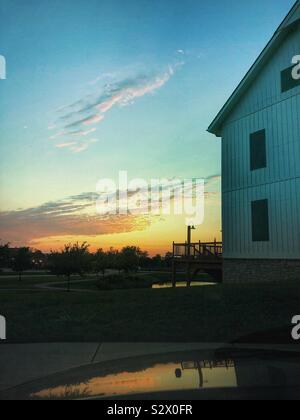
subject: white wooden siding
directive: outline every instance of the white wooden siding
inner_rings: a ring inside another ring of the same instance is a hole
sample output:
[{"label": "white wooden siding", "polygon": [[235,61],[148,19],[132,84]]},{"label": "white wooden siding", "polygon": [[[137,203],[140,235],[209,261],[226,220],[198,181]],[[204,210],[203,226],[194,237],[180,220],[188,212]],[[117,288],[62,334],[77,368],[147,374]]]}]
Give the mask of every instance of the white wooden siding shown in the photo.
[{"label": "white wooden siding", "polygon": [[[223,195],[223,220],[224,254],[224,258],[273,258],[296,259],[300,258],[300,217],[299,213],[300,205],[300,178],[291,181],[279,182],[267,185],[234,191]],[[252,242],[251,202],[259,199],[269,199],[270,242]]]},{"label": "white wooden siding", "polygon": [[300,93],[300,86],[284,93],[281,93],[281,71],[282,71],[292,66],[292,57],[300,54],[300,24],[287,36],[275,54],[270,58],[268,62],[261,71],[260,75],[255,79],[250,87],[230,114],[226,121],[226,125],[245,116],[289,98]]},{"label": "white wooden siding", "polygon": [[[279,258],[296,259],[300,258],[300,86],[283,94],[281,92],[281,71],[291,66],[291,60],[293,56],[300,53],[300,31],[299,26],[297,31],[292,33],[284,42],[273,58],[269,62],[246,95],[242,99],[223,127],[222,137],[223,175],[223,230],[224,252],[225,258]],[[269,199],[270,235],[270,242],[252,242],[251,202],[259,199]],[[250,167],[250,134],[266,128],[267,152],[267,168],[251,172]]]}]

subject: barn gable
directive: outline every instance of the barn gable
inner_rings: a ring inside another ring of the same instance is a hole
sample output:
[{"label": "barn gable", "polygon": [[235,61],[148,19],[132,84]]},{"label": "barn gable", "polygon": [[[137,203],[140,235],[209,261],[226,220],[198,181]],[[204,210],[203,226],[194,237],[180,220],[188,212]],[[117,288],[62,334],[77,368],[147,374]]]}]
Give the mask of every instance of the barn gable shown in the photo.
[{"label": "barn gable", "polygon": [[300,19],[300,6],[299,2],[296,2],[296,3],[289,14],[288,15],[281,26],[279,27],[279,31],[280,30],[294,23],[298,20]]},{"label": "barn gable", "polygon": [[[217,136],[222,136],[222,127],[230,121],[236,120],[273,104],[282,99],[282,91],[281,87],[282,79],[282,72],[292,66],[291,62],[293,55],[300,55],[300,0],[298,0],[292,9],[277,30],[269,43],[244,78],[207,130]],[[285,92],[283,100],[295,94],[295,90]],[[297,89],[300,93],[300,85]]]}]

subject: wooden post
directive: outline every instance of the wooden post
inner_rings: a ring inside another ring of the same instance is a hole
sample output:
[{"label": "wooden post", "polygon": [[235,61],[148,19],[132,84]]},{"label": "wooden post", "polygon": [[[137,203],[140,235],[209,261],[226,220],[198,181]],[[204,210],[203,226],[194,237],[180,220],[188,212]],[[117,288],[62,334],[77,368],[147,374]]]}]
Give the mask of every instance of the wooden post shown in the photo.
[{"label": "wooden post", "polygon": [[191,238],[192,226],[188,226],[187,241],[188,250],[187,254],[188,258],[187,275],[187,287],[190,287],[191,285],[191,269],[190,265],[191,249]]},{"label": "wooden post", "polygon": [[188,248],[188,256],[190,256],[190,251],[191,241],[192,243],[191,239],[191,235],[192,227],[190,226],[188,226],[187,238]]},{"label": "wooden post", "polygon": [[192,278],[191,275],[191,267],[190,262],[188,262],[187,277],[187,287],[191,287]]},{"label": "wooden post", "polygon": [[173,259],[172,264],[172,287],[175,288],[176,288],[176,270],[175,259]]},{"label": "wooden post", "polygon": [[173,241],[173,250],[172,267],[172,287],[175,288],[176,288],[176,273],[175,256],[175,244]]}]

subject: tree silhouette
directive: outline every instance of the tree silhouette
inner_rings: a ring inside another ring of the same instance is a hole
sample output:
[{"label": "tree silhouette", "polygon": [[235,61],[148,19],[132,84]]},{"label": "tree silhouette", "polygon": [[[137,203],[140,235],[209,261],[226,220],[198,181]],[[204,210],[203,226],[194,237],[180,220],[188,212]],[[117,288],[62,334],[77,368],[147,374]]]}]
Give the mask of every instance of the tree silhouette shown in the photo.
[{"label": "tree silhouette", "polygon": [[9,243],[2,245],[1,243],[0,248],[0,270],[9,266],[10,260],[10,252]]},{"label": "tree silhouette", "polygon": [[43,268],[44,267],[46,258],[44,253],[42,251],[38,250],[34,250],[32,253],[33,260],[33,264],[35,268],[35,269],[39,269],[39,270]]},{"label": "tree silhouette", "polygon": [[172,266],[173,257],[173,253],[171,252],[167,252],[164,259],[165,265],[168,269],[169,268]]},{"label": "tree silhouette", "polygon": [[70,291],[70,282],[71,276],[77,274],[82,277],[86,272],[90,271],[91,263],[91,256],[89,252],[89,245],[85,242],[80,245],[78,243],[65,245],[64,249],[59,252],[55,251],[51,251],[49,258],[49,269],[53,274],[66,276],[68,280],[68,291]]},{"label": "tree silhouette", "polygon": [[143,269],[148,269],[150,266],[151,268],[152,260],[150,257],[148,252],[146,251],[140,251],[139,256],[139,266]]},{"label": "tree silhouette", "polygon": [[119,274],[122,269],[122,264],[119,251],[114,249],[115,248],[110,248],[110,249],[107,253],[108,268],[115,270],[119,270]]},{"label": "tree silhouette", "polygon": [[153,267],[158,268],[160,268],[162,265],[163,259],[162,261],[162,256],[158,254],[152,258],[152,263]]},{"label": "tree silhouette", "polygon": [[21,281],[23,272],[30,269],[32,266],[32,251],[27,247],[23,247],[18,249],[16,254],[12,262],[12,267],[14,271],[18,273],[19,277],[19,281]]},{"label": "tree silhouette", "polygon": [[127,272],[134,271],[136,272],[138,270],[139,266],[140,257],[142,253],[139,247],[129,246],[128,247],[124,247],[121,252],[121,257],[120,255],[122,269],[124,269],[126,273]]},{"label": "tree silhouette", "polygon": [[93,270],[98,276],[100,272],[101,274],[102,272],[103,278],[105,275],[105,273],[108,268],[110,268],[110,266],[109,255],[102,250],[104,249],[100,249],[94,254],[93,261],[93,266],[94,270]]}]

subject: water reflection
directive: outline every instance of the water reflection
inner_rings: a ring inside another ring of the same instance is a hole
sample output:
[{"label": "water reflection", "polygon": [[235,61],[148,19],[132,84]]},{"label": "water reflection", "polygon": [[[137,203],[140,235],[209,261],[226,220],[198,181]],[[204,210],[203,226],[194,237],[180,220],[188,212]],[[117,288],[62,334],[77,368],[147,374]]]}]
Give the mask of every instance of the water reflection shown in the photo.
[{"label": "water reflection", "polygon": [[[215,286],[216,284],[217,283],[207,282],[202,282],[198,281],[200,282],[193,282],[191,285],[191,287],[210,286]],[[169,283],[154,284],[152,287],[154,289],[171,288],[173,287],[171,282]],[[177,282],[176,285],[176,287],[181,288],[186,288],[187,286],[187,282]]]},{"label": "water reflection", "polygon": [[201,388],[232,387],[237,387],[237,380],[234,362],[229,360],[216,362],[210,361],[187,361],[179,363],[171,363],[157,364],[151,367],[135,372],[129,372],[125,371],[115,374],[110,374],[102,376],[94,376],[80,383],[70,383],[46,389],[41,390],[31,394],[31,398],[54,399],[66,399],[86,397],[109,397],[130,395],[144,393],[184,390],[192,390]]}]

